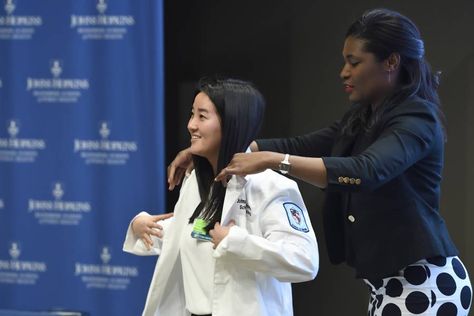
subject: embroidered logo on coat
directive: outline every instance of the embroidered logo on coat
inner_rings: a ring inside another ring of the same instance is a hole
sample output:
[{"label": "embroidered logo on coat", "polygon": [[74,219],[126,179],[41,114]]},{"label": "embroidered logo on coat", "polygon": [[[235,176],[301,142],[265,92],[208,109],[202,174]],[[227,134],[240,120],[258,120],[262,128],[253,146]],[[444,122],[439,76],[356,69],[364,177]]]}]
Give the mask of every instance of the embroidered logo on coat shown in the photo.
[{"label": "embroidered logo on coat", "polygon": [[309,232],[309,229],[306,220],[304,216],[304,212],[302,210],[299,206],[295,204],[290,202],[285,202],[287,203],[283,203],[284,208],[286,212],[289,222],[290,226],[295,229],[299,231],[306,232],[304,233]]}]

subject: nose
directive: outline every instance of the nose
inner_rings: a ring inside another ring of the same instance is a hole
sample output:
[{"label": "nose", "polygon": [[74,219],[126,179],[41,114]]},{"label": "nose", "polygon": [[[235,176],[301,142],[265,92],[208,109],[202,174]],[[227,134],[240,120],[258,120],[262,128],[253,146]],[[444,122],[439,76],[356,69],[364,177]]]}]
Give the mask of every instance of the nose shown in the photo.
[{"label": "nose", "polygon": [[350,76],[350,74],[347,63],[345,63],[341,70],[340,74],[340,78],[344,80],[349,78]]},{"label": "nose", "polygon": [[196,131],[197,129],[196,123],[195,122],[194,117],[191,117],[188,122],[187,128],[190,133],[192,133]]}]

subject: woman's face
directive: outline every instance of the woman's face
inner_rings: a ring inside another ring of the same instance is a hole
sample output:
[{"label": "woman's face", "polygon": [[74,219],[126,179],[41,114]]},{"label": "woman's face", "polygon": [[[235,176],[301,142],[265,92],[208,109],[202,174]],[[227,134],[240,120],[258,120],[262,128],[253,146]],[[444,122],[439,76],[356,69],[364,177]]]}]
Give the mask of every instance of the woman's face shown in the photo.
[{"label": "woman's face", "polygon": [[221,142],[221,121],[215,106],[208,96],[204,93],[200,92],[195,97],[192,109],[192,113],[187,126],[189,132],[191,137],[191,143],[190,150],[193,155],[201,156],[208,159],[211,164],[215,167],[216,166]]},{"label": "woman's face", "polygon": [[[379,62],[374,54],[364,51],[364,41],[353,37],[348,37],[345,41],[343,50],[344,64],[340,74],[343,81],[345,91],[349,94],[349,100],[354,103],[364,102],[375,106],[388,94],[390,87],[390,81],[388,77],[388,72],[383,62]],[[393,78],[396,74],[391,74]]]}]

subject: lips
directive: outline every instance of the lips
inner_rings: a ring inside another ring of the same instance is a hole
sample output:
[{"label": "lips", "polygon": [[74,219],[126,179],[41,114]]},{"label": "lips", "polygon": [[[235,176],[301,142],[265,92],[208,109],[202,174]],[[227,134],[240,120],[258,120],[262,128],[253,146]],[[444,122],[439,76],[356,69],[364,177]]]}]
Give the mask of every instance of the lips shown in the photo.
[{"label": "lips", "polygon": [[201,136],[197,135],[191,135],[191,141],[196,140],[201,138]]},{"label": "lips", "polygon": [[354,89],[354,86],[349,84],[344,84],[344,89],[346,93],[352,93]]}]

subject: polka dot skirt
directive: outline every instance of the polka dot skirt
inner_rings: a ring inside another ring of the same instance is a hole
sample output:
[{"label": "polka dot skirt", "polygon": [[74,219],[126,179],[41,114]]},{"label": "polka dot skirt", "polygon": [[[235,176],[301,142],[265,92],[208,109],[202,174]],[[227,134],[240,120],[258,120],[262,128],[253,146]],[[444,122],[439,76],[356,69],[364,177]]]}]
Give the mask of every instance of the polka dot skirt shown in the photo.
[{"label": "polka dot skirt", "polygon": [[368,311],[368,316],[405,316],[409,315],[440,316],[467,316],[471,305],[472,295],[472,289],[468,274],[463,264],[458,257],[437,257],[431,259],[421,260],[400,271],[398,275],[378,280],[370,280],[364,279],[369,288],[370,296]]}]

